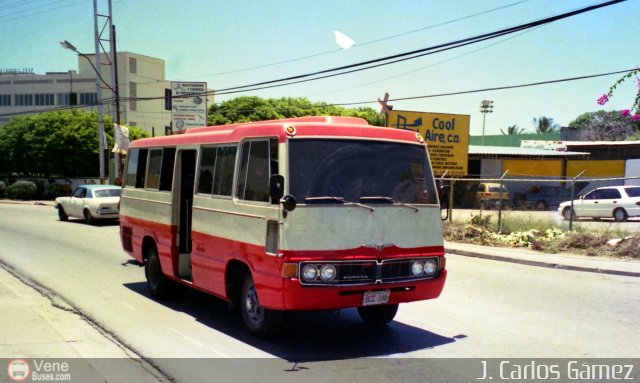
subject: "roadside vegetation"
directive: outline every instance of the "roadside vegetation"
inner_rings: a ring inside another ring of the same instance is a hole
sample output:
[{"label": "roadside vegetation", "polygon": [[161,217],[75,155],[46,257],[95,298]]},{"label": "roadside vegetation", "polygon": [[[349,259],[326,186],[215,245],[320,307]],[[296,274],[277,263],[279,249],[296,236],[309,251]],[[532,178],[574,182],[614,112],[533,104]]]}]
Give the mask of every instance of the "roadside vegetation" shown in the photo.
[{"label": "roadside vegetation", "polygon": [[578,224],[574,224],[574,231],[568,231],[568,224],[564,222],[560,223],[552,219],[533,219],[529,216],[506,215],[502,220],[499,232],[495,215],[479,213],[463,219],[444,223],[444,236],[446,240],[450,241],[492,246],[526,248],[547,253],[569,253],[592,256],[600,256],[622,258],[640,258],[640,237],[613,226],[607,230],[590,231]]}]

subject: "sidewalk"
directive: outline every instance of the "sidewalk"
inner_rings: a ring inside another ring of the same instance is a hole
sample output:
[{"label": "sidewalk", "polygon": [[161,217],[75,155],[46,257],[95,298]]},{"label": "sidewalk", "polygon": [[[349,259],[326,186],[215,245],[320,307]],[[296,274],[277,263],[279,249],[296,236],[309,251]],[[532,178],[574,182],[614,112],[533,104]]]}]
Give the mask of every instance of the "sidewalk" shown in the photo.
[{"label": "sidewalk", "polygon": [[70,307],[65,307],[65,302],[56,302],[55,307],[52,301],[33,288],[27,285],[0,266],[0,306],[2,310],[0,317],[0,358],[52,358],[126,358],[135,357],[117,344],[79,315]]},{"label": "sidewalk", "polygon": [[509,262],[535,266],[562,269],[567,270],[589,272],[636,277],[640,277],[640,260],[628,260],[592,257],[569,254],[547,254],[530,250],[518,248],[511,248],[493,247],[445,241],[445,250],[447,253],[493,260]]},{"label": "sidewalk", "polygon": [[[0,266],[0,306],[2,310],[0,317],[0,381],[22,381],[22,376],[15,373],[16,366],[24,374],[24,370],[32,380],[52,381],[58,379],[71,382],[81,382],[94,381],[119,383],[132,382],[164,382],[168,380],[150,364],[86,320],[63,301],[55,297],[47,298]],[[67,365],[63,374],[52,374],[42,369],[43,362]]]}]

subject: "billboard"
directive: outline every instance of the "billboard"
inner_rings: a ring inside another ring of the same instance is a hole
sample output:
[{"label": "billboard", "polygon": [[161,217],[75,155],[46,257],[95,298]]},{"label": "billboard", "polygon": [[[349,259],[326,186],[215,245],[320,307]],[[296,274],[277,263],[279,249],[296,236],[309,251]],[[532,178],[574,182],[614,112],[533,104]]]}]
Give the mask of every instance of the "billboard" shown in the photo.
[{"label": "billboard", "polygon": [[418,132],[424,137],[429,153],[433,170],[435,175],[441,175],[447,172],[447,176],[466,176],[468,172],[468,158],[470,115],[418,112],[394,110],[389,110],[387,117],[387,127],[412,130]]},{"label": "billboard", "polygon": [[207,126],[207,82],[171,82],[172,96],[172,103],[171,107],[172,115],[172,125],[174,132],[179,133],[189,128]]}]

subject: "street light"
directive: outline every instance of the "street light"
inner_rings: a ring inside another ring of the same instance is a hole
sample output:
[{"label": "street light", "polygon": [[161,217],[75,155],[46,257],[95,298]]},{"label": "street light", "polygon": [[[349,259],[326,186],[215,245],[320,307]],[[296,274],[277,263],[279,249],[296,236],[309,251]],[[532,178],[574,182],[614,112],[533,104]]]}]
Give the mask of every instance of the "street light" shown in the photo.
[{"label": "street light", "polygon": [[491,100],[483,100],[482,99],[480,112],[483,113],[483,125],[482,134],[481,145],[484,146],[485,127],[486,115],[488,113],[492,113],[493,111],[493,101]]},{"label": "street light", "polygon": [[[99,150],[99,157],[100,165],[99,169],[100,173],[100,183],[103,184],[105,179],[105,151],[106,147],[102,105],[101,88],[101,82],[105,84],[109,89],[114,90],[104,80],[100,74],[96,66],[92,63],[90,58],[85,54],[79,52],[75,46],[66,40],[64,40],[59,43],[64,48],[72,51],[84,58],[90,63],[96,74],[96,100],[98,112],[98,128]],[[99,58],[96,54],[96,63],[98,63]]]}]

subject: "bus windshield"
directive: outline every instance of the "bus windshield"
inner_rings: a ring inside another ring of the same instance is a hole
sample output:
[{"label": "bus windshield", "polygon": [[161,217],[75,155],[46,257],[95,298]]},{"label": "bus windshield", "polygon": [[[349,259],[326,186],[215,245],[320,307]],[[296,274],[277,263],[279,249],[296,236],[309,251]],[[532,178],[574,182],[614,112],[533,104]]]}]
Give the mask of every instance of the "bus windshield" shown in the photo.
[{"label": "bus windshield", "polygon": [[325,139],[296,139],[289,142],[289,192],[301,203],[323,203],[350,202],[371,204],[378,203],[436,204],[437,200],[433,177],[427,158],[425,147],[418,145],[367,140]]}]

